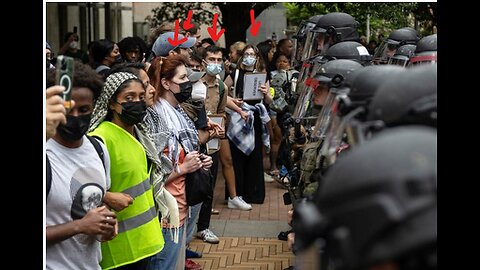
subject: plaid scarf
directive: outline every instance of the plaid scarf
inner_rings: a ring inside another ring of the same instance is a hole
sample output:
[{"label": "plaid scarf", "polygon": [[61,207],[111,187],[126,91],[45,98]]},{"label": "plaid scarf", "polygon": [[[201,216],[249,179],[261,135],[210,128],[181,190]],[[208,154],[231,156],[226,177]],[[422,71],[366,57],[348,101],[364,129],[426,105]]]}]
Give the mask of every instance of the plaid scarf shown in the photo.
[{"label": "plaid scarf", "polygon": [[255,106],[250,105],[244,102],[241,108],[249,113],[248,121],[246,122],[242,119],[239,113],[235,112],[231,113],[231,119],[227,131],[227,136],[235,145],[240,150],[246,155],[250,155],[255,147],[254,113],[254,111],[258,111],[262,122],[262,140],[263,144],[267,147],[268,152],[270,148],[270,141],[268,131],[266,124],[271,120],[265,107],[262,103],[255,104]]}]

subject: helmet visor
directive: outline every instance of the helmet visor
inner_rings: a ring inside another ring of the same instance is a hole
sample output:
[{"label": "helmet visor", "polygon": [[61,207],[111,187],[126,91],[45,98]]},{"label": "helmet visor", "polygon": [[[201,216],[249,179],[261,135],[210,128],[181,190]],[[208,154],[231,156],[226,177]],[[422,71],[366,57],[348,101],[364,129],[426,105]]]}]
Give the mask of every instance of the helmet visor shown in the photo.
[{"label": "helmet visor", "polygon": [[388,60],[388,64],[391,65],[397,65],[402,67],[406,67],[407,66],[409,62],[409,58],[405,56],[393,56]]},{"label": "helmet visor", "polygon": [[306,39],[305,47],[303,51],[302,60],[309,59],[315,56],[320,55],[324,55],[327,50],[329,46],[329,36],[324,32],[316,32],[310,31],[307,36],[307,41]]},{"label": "helmet visor", "polygon": [[292,118],[297,119],[304,118],[311,105],[312,90],[310,87],[306,87],[304,83],[298,83],[296,88],[300,87],[299,91],[300,91],[296,104]]},{"label": "helmet visor", "polygon": [[[320,154],[325,157],[323,166],[329,166],[335,163],[338,153],[339,153],[346,148],[349,147],[349,141],[346,139],[350,137],[348,137],[346,132],[347,128],[353,124],[355,125],[356,121],[355,117],[360,113],[363,112],[363,108],[359,107],[343,117],[340,117],[339,114],[335,114],[332,118],[332,120],[327,132]],[[346,95],[341,95],[336,99],[340,100],[346,96]]]},{"label": "helmet visor", "polygon": [[398,42],[394,42],[390,40],[391,41],[383,41],[380,45],[375,51],[373,58],[373,63],[376,65],[384,64],[388,64],[389,59],[394,55],[400,43]]},{"label": "helmet visor", "polygon": [[[312,138],[324,139],[328,131],[332,127],[331,123],[334,116],[336,117],[339,101],[341,95],[346,95],[347,91],[347,88],[333,88],[329,90],[325,101],[315,124],[312,135]],[[326,85],[320,82],[319,87],[325,86]],[[338,121],[334,124],[336,125],[339,123]]]}]

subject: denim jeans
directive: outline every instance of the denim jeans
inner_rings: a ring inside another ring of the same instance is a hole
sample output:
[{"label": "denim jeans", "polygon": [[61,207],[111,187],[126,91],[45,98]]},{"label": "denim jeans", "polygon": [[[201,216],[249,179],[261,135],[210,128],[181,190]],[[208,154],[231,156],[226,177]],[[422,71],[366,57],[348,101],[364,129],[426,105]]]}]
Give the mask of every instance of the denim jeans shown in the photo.
[{"label": "denim jeans", "polygon": [[185,250],[181,250],[182,248],[182,242],[184,238],[183,236],[185,227],[185,224],[179,228],[179,243],[174,243],[170,233],[170,229],[166,228],[162,228],[162,232],[164,239],[165,243],[162,251],[158,253],[151,258],[150,263],[148,267],[149,270],[169,270],[176,269],[177,260],[181,254],[185,260]]},{"label": "denim jeans", "polygon": [[197,223],[200,211],[203,203],[200,203],[193,206],[190,206],[190,214],[187,221],[186,234],[186,244],[188,247],[188,245],[192,239],[197,227]]}]

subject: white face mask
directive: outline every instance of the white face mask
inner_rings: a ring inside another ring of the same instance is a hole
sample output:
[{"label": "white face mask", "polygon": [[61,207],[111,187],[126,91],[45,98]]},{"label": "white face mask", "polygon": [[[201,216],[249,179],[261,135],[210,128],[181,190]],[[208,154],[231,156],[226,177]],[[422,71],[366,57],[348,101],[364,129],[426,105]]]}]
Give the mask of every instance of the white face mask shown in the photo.
[{"label": "white face mask", "polygon": [[78,49],[78,42],[76,41],[72,41],[69,45],[70,48],[74,49]]},{"label": "white face mask", "polygon": [[210,75],[214,76],[220,73],[223,69],[222,64],[210,63],[208,63],[206,68],[206,72]]},{"label": "white face mask", "polygon": [[192,91],[191,96],[192,100],[205,100],[206,96],[207,89],[206,87],[201,80],[200,80],[192,84]]},{"label": "white face mask", "polygon": [[256,62],[256,58],[253,56],[249,56],[251,55],[244,57],[242,61],[242,62],[245,66],[249,67],[253,66]]}]

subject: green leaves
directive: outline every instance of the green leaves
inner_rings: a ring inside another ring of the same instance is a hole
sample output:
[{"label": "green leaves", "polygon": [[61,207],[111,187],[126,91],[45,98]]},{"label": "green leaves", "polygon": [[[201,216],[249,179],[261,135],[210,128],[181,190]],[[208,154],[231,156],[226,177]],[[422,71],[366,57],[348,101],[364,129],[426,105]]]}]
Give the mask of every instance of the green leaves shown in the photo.
[{"label": "green leaves", "polygon": [[290,25],[299,25],[301,21],[315,15],[326,14],[332,12],[344,12],[350,14],[360,23],[359,30],[360,35],[365,35],[367,24],[367,16],[370,15],[370,28],[372,36],[376,36],[382,32],[386,37],[392,30],[408,26],[420,29],[421,33],[430,32],[426,34],[431,34],[433,26],[436,25],[436,3],[411,3],[376,2],[334,3],[311,3],[300,2],[296,3],[283,3],[287,10],[287,20]]},{"label": "green leaves", "polygon": [[215,13],[219,13],[218,23],[221,27],[222,23],[221,14],[217,5],[208,3],[202,3],[198,2],[192,3],[163,2],[159,8],[152,9],[153,16],[148,16],[146,20],[152,28],[157,26],[164,22],[173,22],[177,19],[186,20],[189,9],[193,11],[192,22],[200,24],[204,23],[209,25],[212,21]]}]

